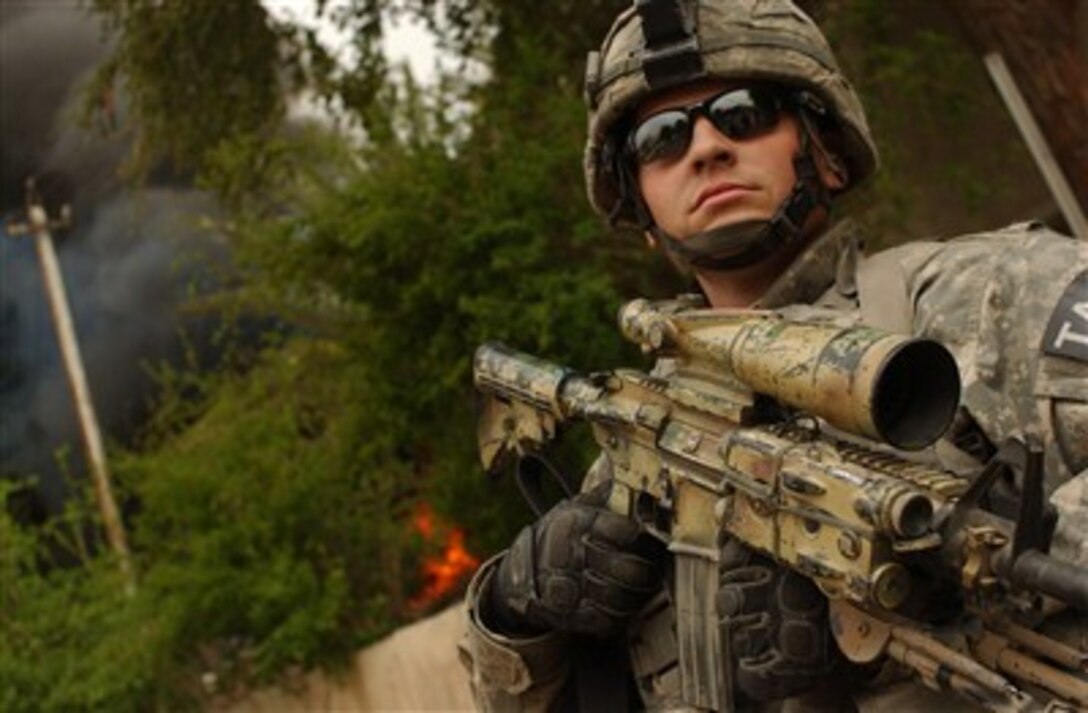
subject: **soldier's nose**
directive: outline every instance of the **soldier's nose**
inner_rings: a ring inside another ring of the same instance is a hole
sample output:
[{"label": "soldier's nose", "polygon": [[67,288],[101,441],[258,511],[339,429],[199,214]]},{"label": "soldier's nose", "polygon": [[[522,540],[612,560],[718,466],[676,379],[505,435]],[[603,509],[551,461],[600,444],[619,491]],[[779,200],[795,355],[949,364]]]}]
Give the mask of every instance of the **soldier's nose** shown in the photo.
[{"label": "soldier's nose", "polygon": [[698,167],[714,163],[731,163],[735,158],[735,146],[732,140],[717,130],[709,120],[702,116],[698,116],[694,123],[691,143],[686,157]]}]

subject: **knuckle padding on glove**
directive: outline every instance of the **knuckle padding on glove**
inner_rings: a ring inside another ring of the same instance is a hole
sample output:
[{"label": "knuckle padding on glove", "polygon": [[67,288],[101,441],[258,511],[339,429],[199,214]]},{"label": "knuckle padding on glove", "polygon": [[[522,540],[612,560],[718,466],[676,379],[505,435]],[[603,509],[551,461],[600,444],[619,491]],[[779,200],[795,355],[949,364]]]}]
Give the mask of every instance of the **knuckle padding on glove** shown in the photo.
[{"label": "knuckle padding on glove", "polygon": [[821,632],[817,630],[812,621],[786,621],[781,626],[778,638],[778,648],[785,660],[800,663],[812,663],[817,662],[821,654]]},{"label": "knuckle padding on glove", "polygon": [[604,508],[609,491],[599,488],[561,503],[520,533],[499,567],[492,596],[503,619],[511,629],[522,628],[516,618],[532,628],[544,627],[600,635],[615,633],[660,586],[661,565],[651,549],[655,542],[643,534],[637,525]]},{"label": "knuckle padding on glove", "polygon": [[784,614],[792,614],[800,616],[811,615],[819,612],[823,607],[826,600],[813,583],[804,577],[792,571],[788,571],[781,577],[781,583],[777,590],[779,607]]},{"label": "knuckle padding on glove", "polygon": [[591,530],[593,537],[601,541],[617,547],[627,547],[635,543],[641,534],[641,529],[633,522],[622,516],[608,510],[596,510]]},{"label": "knuckle padding on glove", "polygon": [[810,688],[832,669],[834,654],[829,648],[829,635],[826,617],[826,600],[813,583],[804,577],[744,548],[727,545],[722,554],[725,564],[720,579],[717,604],[724,635],[728,637],[736,667],[736,679],[739,689],[754,699],[766,701],[784,698]]},{"label": "knuckle padding on glove", "polygon": [[721,577],[721,586],[718,596],[718,610],[720,615],[734,617],[765,609],[767,601],[771,594],[772,573],[768,568],[761,566],[744,566],[723,573]]},{"label": "knuckle padding on glove", "polygon": [[654,562],[637,554],[617,551],[587,537],[585,541],[586,565],[587,572],[597,574],[603,579],[619,586],[639,590],[648,590],[657,583],[656,570]]},{"label": "knuckle padding on glove", "polygon": [[585,593],[587,602],[607,613],[616,616],[628,616],[634,614],[645,600],[650,592],[618,587],[613,583],[603,579],[595,573],[586,571],[584,579]]},{"label": "knuckle padding on glove", "polygon": [[592,513],[578,508],[566,508],[559,512],[552,511],[534,527],[539,552],[537,558],[539,568],[565,568],[581,565],[576,560],[578,553],[571,546],[571,542],[582,535],[591,523]]},{"label": "knuckle padding on glove", "polygon": [[825,636],[822,615],[825,608],[825,601],[815,586],[809,581],[793,572],[788,572],[782,579],[782,584],[778,589],[780,612],[782,620],[778,638],[779,649],[786,660],[805,663],[810,663],[818,661],[823,652]]},{"label": "knuckle padding on glove", "polygon": [[581,599],[581,588],[575,579],[561,572],[549,572],[541,577],[540,590],[539,594],[542,601],[550,607],[562,612],[573,611]]}]

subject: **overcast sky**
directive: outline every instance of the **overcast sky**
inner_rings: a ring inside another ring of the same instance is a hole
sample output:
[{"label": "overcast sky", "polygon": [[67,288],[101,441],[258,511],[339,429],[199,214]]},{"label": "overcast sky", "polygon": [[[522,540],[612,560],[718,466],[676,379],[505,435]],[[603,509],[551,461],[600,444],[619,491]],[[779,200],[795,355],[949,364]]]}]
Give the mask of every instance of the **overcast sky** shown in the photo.
[{"label": "overcast sky", "polygon": [[[405,19],[400,22],[387,24],[384,41],[388,58],[394,62],[407,61],[416,79],[426,83],[434,76],[434,67],[438,57],[434,37],[423,25]],[[347,36],[326,19],[319,22],[315,19],[315,0],[263,0],[264,4],[276,17],[290,20],[319,28],[319,38],[330,48],[343,50],[347,44]],[[325,15],[336,6],[345,4],[347,0],[329,0]]]}]

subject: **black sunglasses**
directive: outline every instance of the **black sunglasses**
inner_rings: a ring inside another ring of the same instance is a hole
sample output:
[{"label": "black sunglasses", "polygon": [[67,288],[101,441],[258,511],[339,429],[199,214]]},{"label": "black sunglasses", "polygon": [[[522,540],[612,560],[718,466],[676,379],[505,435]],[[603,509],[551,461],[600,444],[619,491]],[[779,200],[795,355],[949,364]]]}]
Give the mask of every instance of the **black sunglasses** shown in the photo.
[{"label": "black sunglasses", "polygon": [[734,141],[750,140],[768,132],[776,127],[786,105],[785,94],[781,89],[770,86],[752,87],[726,90],[686,107],[671,108],[651,115],[638,123],[630,133],[628,139],[628,151],[641,165],[661,160],[673,160],[682,156],[691,142],[696,115],[705,116],[718,131]]}]

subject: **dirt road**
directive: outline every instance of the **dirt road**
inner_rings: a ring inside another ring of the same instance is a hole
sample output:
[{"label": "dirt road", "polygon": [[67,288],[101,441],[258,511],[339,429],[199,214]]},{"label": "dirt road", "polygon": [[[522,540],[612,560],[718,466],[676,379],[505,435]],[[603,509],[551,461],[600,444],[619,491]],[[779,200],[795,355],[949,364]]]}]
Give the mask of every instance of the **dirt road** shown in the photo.
[{"label": "dirt road", "polygon": [[244,699],[216,709],[222,713],[296,713],[316,711],[473,711],[466,673],[458,661],[456,644],[463,628],[464,614],[459,603],[436,615],[399,630],[381,641],[359,652],[349,670],[337,678],[318,673],[306,675],[295,690],[289,691],[279,688],[256,691]]}]

